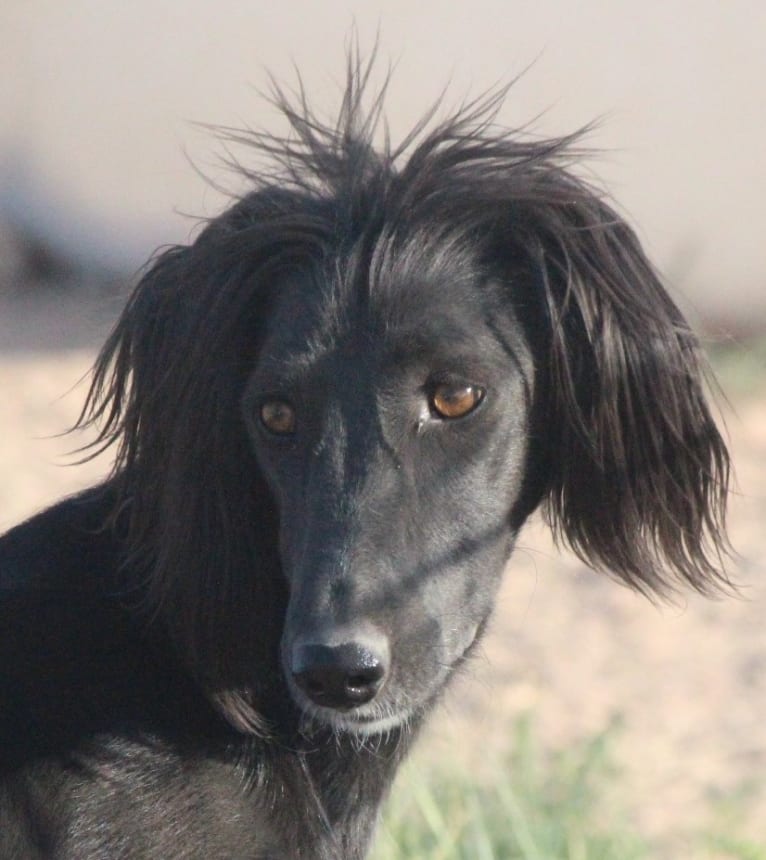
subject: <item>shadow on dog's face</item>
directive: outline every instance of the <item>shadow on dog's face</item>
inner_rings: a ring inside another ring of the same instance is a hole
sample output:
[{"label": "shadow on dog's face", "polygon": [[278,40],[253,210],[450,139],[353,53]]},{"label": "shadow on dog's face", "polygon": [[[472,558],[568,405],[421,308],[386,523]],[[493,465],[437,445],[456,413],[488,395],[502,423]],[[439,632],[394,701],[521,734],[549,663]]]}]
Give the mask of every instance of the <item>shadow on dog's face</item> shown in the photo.
[{"label": "shadow on dog's face", "polygon": [[[282,565],[290,593],[282,644],[283,667],[294,699],[306,715],[336,728],[362,734],[377,733],[407,721],[435,696],[448,676],[475,641],[490,612],[499,579],[513,542],[512,512],[521,492],[532,383],[532,360],[519,323],[496,282],[484,279],[465,261],[451,270],[422,264],[418,279],[392,265],[376,276],[300,274],[279,287],[256,368],[248,384],[243,406],[250,435],[280,511]],[[343,261],[332,270],[343,272]]]}]

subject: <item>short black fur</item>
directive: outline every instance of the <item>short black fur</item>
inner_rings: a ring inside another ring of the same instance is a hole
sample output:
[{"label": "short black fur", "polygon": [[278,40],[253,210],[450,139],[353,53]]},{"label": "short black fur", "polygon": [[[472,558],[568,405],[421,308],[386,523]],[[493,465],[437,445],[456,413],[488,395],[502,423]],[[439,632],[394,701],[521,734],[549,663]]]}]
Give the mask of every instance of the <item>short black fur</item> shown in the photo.
[{"label": "short black fur", "polygon": [[[382,93],[367,113],[361,107],[371,68],[353,59],[337,124],[321,123],[303,96],[274,96],[291,128],[287,135],[229,134],[269,160],[267,167],[245,171],[250,190],[188,245],[171,248],[152,261],[97,361],[82,424],[98,427],[97,448],[116,447],[114,471],[103,485],[63,502],[6,534],[0,548],[0,856],[25,858],[218,857],[363,858],[367,851],[381,802],[423,718],[482,633],[517,530],[541,504],[554,531],[588,563],[651,596],[683,584],[707,593],[728,586],[721,565],[729,457],[706,404],[696,339],[661,285],[631,229],[597,191],[570,172],[578,136],[540,141],[493,125],[504,92],[470,105],[429,131],[424,121],[398,148],[372,147],[381,119]],[[333,654],[346,642],[371,659],[384,678],[380,688],[354,673],[333,704],[306,681],[305,654]],[[434,406],[436,391],[476,394],[477,405],[460,418],[444,418]],[[282,437],[263,426],[263,407],[275,401],[292,409],[296,426]]]}]

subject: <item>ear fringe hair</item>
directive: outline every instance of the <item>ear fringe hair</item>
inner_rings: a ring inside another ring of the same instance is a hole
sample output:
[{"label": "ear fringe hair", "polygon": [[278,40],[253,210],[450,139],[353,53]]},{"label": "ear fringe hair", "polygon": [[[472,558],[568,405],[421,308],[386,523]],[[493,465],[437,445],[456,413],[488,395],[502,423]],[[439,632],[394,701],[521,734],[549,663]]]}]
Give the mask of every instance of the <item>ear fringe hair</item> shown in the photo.
[{"label": "ear fringe hair", "polygon": [[724,569],[731,551],[726,534],[726,506],[731,469],[728,451],[706,403],[704,380],[708,373],[697,340],[665,292],[632,231],[622,221],[602,217],[592,228],[559,234],[542,252],[544,290],[552,327],[549,373],[552,479],[544,510],[557,538],[571,546],[586,563],[621,579],[644,594],[670,595],[680,583],[705,594],[728,593],[734,588]]}]

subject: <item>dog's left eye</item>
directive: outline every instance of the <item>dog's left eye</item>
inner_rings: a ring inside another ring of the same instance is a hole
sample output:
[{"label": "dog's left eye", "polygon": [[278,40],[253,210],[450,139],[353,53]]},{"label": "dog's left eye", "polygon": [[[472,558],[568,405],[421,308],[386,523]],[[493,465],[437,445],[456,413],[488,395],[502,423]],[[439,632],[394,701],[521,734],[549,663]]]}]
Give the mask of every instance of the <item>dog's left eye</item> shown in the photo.
[{"label": "dog's left eye", "polygon": [[291,404],[283,400],[273,399],[264,402],[260,408],[260,418],[263,425],[272,433],[276,435],[283,436],[292,434],[295,429],[296,420],[295,411]]},{"label": "dog's left eye", "polygon": [[468,384],[456,385],[443,383],[436,386],[433,391],[430,398],[430,405],[434,413],[443,419],[454,419],[466,416],[476,408],[484,397],[484,390],[477,386]]}]

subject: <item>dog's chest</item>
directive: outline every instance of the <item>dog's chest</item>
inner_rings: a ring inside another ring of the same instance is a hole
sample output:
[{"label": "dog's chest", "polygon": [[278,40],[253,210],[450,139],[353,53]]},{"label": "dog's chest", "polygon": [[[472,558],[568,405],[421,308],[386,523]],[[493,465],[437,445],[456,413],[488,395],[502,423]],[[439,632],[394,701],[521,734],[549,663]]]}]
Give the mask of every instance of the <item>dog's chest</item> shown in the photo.
[{"label": "dog's chest", "polygon": [[286,858],[321,860],[362,860],[374,829],[379,799],[357,790],[347,792],[342,780],[333,780],[332,798],[324,798],[328,787],[288,751],[266,757],[256,772],[224,758],[205,754],[178,753],[161,744],[109,738],[91,743],[87,753],[71,755],[67,761],[49,759],[24,768],[0,784],[0,857],[48,857],[60,860],[155,860],[161,856],[181,860],[209,860],[220,857],[235,860],[280,860]]}]

